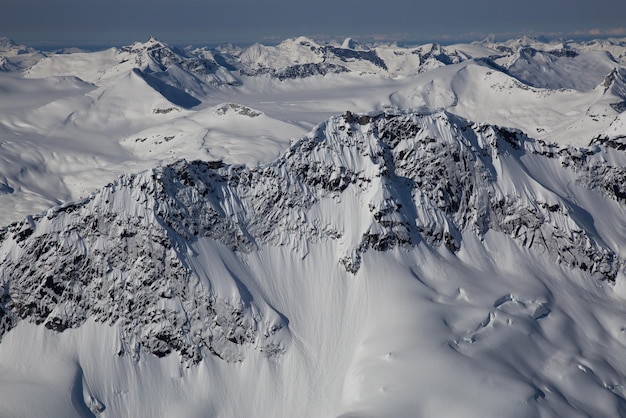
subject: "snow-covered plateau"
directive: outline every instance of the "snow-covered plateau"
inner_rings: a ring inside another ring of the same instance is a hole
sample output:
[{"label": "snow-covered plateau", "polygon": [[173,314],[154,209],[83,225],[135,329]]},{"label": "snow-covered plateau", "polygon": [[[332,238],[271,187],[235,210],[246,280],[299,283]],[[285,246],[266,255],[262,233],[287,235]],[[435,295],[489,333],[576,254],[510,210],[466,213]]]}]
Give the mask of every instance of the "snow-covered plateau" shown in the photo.
[{"label": "snow-covered plateau", "polygon": [[97,52],[41,52],[0,38],[0,225],[0,289],[0,416],[127,417],[626,417],[626,39],[550,42],[529,38],[500,42],[402,47],[394,44],[320,43],[300,36],[274,46],[177,48],[155,39]]}]

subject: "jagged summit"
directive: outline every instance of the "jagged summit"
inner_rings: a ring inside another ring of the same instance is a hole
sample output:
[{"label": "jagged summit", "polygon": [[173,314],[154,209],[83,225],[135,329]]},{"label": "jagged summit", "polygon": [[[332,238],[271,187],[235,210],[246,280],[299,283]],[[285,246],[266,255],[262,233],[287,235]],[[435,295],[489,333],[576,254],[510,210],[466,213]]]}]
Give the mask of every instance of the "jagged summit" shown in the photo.
[{"label": "jagged summit", "polygon": [[41,59],[45,57],[45,54],[36,51],[32,48],[23,45],[19,45],[8,37],[0,37],[0,72],[17,72],[34,64]]},{"label": "jagged summit", "polygon": [[192,93],[203,94],[204,87],[200,83],[204,82],[210,85],[236,85],[238,81],[228,72],[232,68],[218,56],[221,63],[216,62],[216,56],[201,50],[195,52],[173,47],[151,36],[147,42],[137,42],[129,46],[124,47],[119,50],[117,61],[121,64],[131,62],[134,67],[149,73],[157,73],[158,77],[173,87],[181,90],[186,94]]},{"label": "jagged summit", "polygon": [[152,58],[160,64],[166,67],[173,64],[178,64],[188,59],[194,57],[189,55],[183,50],[173,46],[152,36],[145,42],[135,42],[127,46],[121,47],[119,51],[122,53],[127,53],[148,56]]},{"label": "jagged summit", "polygon": [[157,48],[170,48],[169,45],[153,36],[150,36],[147,41],[143,42],[139,41],[135,42],[129,46],[124,48],[129,48],[132,50],[147,50]]},{"label": "jagged summit", "polygon": [[149,69],[153,71],[163,71],[172,65],[179,64],[185,61],[185,57],[165,43],[152,37],[146,42],[136,42],[131,45],[120,48],[120,54],[123,54],[123,60],[134,59],[136,66],[142,69]]},{"label": "jagged summit", "polygon": [[626,98],[626,70],[617,68],[614,68],[602,81],[597,88],[602,88],[604,93],[609,92],[616,96]]},{"label": "jagged summit", "polygon": [[360,43],[354,39],[350,37],[348,37],[342,42],[341,47],[341,48],[346,49],[351,49],[355,50],[362,49],[362,47]]},{"label": "jagged summit", "polygon": [[34,49],[27,46],[18,44],[14,41],[8,37],[2,36],[0,39],[0,54],[11,56],[23,55],[24,54],[34,53],[35,51]]},{"label": "jagged summit", "polygon": [[0,51],[4,52],[9,50],[13,48],[18,45],[15,42],[9,38],[5,36],[0,36]]},{"label": "jagged summit", "polygon": [[505,236],[521,248],[601,280],[614,282],[624,263],[610,243],[586,224],[584,211],[579,211],[566,195],[561,196],[541,185],[544,180],[527,169],[524,160],[550,167],[601,199],[626,202],[626,170],[595,162],[602,152],[560,148],[535,142],[519,132],[469,122],[448,113],[357,115],[347,112],[324,123],[296,143],[275,162],[256,168],[225,165],[221,162],[181,161],[136,175],[126,175],[83,201],[67,204],[8,226],[0,232],[1,282],[0,329],[4,335],[24,319],[57,331],[79,327],[89,319],[121,327],[123,337],[119,355],[147,352],[162,356],[174,351],[194,362],[212,354],[228,361],[242,361],[251,346],[276,356],[284,349],[275,333],[286,325],[273,310],[239,292],[234,298],[211,292],[213,278],[200,268],[192,255],[199,245],[220,245],[236,252],[251,253],[265,247],[286,246],[304,259],[314,246],[329,246],[337,256],[331,262],[356,275],[368,254],[424,246],[456,253],[469,242],[480,242],[491,233]]}]

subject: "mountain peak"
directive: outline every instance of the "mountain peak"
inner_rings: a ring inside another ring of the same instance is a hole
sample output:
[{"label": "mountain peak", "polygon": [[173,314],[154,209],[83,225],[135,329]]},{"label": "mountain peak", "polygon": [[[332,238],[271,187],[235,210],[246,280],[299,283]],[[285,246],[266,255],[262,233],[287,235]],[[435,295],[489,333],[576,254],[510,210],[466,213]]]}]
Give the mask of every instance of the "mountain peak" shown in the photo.
[{"label": "mountain peak", "polygon": [[0,36],[0,51],[3,51],[11,48],[17,46],[17,45],[13,40],[8,37],[4,36]]},{"label": "mountain peak", "polygon": [[134,52],[148,51],[161,48],[166,48],[170,49],[169,45],[163,42],[152,36],[150,36],[148,40],[144,42],[135,42],[131,45],[124,48]]},{"label": "mountain peak", "polygon": [[18,55],[30,53],[34,52],[34,49],[18,44],[11,39],[7,37],[0,37],[0,53],[3,53],[11,55]]},{"label": "mountain peak", "polygon": [[603,89],[605,93],[610,90],[614,94],[623,98],[626,99],[626,71],[622,70],[618,68],[614,68],[608,75],[606,75],[598,87]]},{"label": "mountain peak", "polygon": [[159,72],[164,71],[173,64],[180,64],[186,61],[186,57],[182,56],[183,52],[171,47],[166,43],[159,40],[151,36],[146,42],[136,42],[131,45],[124,47],[120,49],[121,60],[125,61],[129,60],[128,54],[130,54],[130,59],[133,60],[136,67],[151,72]]},{"label": "mountain peak", "polygon": [[359,42],[350,37],[349,37],[345,39],[341,45],[341,48],[346,49],[354,49],[352,50],[360,49],[362,48]]}]

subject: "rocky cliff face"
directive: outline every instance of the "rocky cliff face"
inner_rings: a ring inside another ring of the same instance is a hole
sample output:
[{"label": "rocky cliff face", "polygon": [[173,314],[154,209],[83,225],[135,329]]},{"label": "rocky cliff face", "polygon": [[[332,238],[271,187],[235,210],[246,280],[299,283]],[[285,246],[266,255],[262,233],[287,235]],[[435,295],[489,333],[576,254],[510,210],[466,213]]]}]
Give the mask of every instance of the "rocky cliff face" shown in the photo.
[{"label": "rocky cliff face", "polygon": [[290,79],[298,79],[305,78],[317,75],[336,74],[350,72],[350,70],[344,66],[330,63],[320,62],[322,63],[309,63],[293,65],[278,69],[264,67],[257,69],[240,69],[240,75],[251,76],[268,75],[271,77],[282,81]]},{"label": "rocky cliff face", "polygon": [[27,218],[0,230],[0,336],[25,319],[59,332],[79,326],[89,318],[120,328],[122,339],[119,355],[139,356],[144,351],[160,356],[177,351],[183,358],[195,362],[210,354],[228,361],[242,361],[248,349],[257,349],[273,357],[284,350],[277,335],[287,326],[276,313],[260,310],[253,299],[218,294],[190,262],[190,243],[207,239],[238,252],[253,252],[264,245],[287,245],[297,256],[306,257],[310,244],[332,243],[338,247],[337,260],[349,273],[358,274],[365,253],[421,245],[457,252],[470,235],[482,240],[489,233],[503,233],[522,246],[570,269],[579,269],[601,280],[614,281],[623,263],[614,249],[597,237],[567,197],[554,193],[534,178],[527,162],[548,167],[596,194],[599,199],[610,199],[624,205],[626,171],[603,158],[606,148],[602,144],[586,149],[566,148],[535,141],[520,133],[492,126],[474,124],[447,113],[357,115],[347,112],[318,126],[312,133],[294,143],[286,153],[271,164],[255,168],[225,165],[220,162],[182,161],[136,175],[126,175],[86,199]]}]

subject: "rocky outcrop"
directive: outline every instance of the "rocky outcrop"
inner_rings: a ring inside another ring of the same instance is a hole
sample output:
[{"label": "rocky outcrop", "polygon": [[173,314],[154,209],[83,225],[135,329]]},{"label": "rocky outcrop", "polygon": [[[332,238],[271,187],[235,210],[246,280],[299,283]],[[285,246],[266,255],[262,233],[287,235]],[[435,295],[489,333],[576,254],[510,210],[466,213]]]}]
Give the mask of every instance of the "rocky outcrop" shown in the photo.
[{"label": "rocky outcrop", "polygon": [[[27,320],[59,332],[79,326],[89,318],[120,328],[122,344],[118,354],[127,354],[138,357],[142,351],[162,356],[176,350],[185,360],[196,362],[209,353],[229,361],[242,361],[247,347],[255,347],[271,356],[280,353],[282,348],[272,342],[272,335],[283,326],[280,322],[270,324],[268,318],[261,318],[253,304],[240,300],[224,299],[210,291],[210,287],[187,265],[185,240],[195,234],[194,225],[201,224],[206,218],[200,219],[191,225],[183,216],[180,205],[168,200],[163,188],[172,184],[156,172],[123,177],[86,200],[60,207],[11,225],[1,232],[3,257],[0,273],[0,331],[3,335],[21,320]],[[166,168],[165,174],[172,172],[173,168]]]},{"label": "rocky outcrop", "polygon": [[278,69],[271,68],[247,69],[240,70],[241,75],[251,76],[268,75],[271,77],[282,81],[290,79],[300,79],[318,75],[335,74],[350,72],[348,68],[340,65],[329,63],[307,63],[305,64],[300,64]]},{"label": "rocky outcrop", "polygon": [[237,252],[253,252],[263,245],[286,246],[304,258],[311,243],[334,243],[340,251],[336,260],[350,273],[357,274],[365,253],[424,244],[458,252],[469,233],[482,240],[489,233],[505,234],[520,245],[572,269],[581,270],[601,280],[614,281],[623,264],[612,248],[597,240],[575,216],[566,201],[531,178],[522,180],[536,188],[512,190],[504,184],[509,167],[523,167],[523,159],[531,156],[568,172],[580,185],[624,204],[624,170],[591,157],[602,150],[561,148],[532,140],[516,131],[472,123],[444,112],[425,115],[413,113],[358,115],[347,112],[318,126],[312,133],[296,142],[275,162],[261,167],[229,166],[221,162],[181,161],[136,175],[126,175],[86,199],[27,218],[0,230],[0,336],[25,319],[59,332],[82,325],[88,318],[120,327],[123,342],[119,354],[139,355],[142,351],[162,356],[174,351],[190,361],[199,361],[204,355],[216,355],[228,361],[241,361],[248,349],[258,349],[270,355],[280,354],[283,348],[275,337],[284,324],[278,315],[263,316],[253,300],[227,298],[214,292],[190,261],[190,248],[199,240],[214,241]]}]

